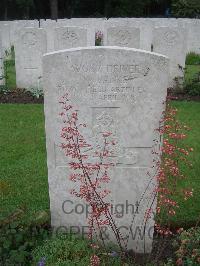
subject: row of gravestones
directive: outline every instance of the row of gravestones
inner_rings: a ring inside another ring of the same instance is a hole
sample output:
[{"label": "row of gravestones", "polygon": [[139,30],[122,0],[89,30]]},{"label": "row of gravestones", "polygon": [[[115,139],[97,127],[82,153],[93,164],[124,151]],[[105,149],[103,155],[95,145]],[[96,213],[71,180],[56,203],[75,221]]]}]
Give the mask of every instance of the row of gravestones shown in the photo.
[{"label": "row of gravestones", "polygon": [[[111,204],[110,212],[119,231],[122,246],[140,253],[150,253],[152,249],[155,222],[154,215],[156,211],[157,165],[159,160],[160,142],[161,138],[157,130],[164,108],[172,63],[167,57],[148,51],[131,48],[121,47],[126,45],[140,47],[140,29],[126,26],[110,27],[105,33],[110,46],[73,48],[68,50],[59,50],[46,54],[43,58],[43,75],[46,137],[49,190],[51,213],[51,223],[56,232],[63,231],[85,235],[89,232],[88,223],[88,212],[92,211],[81,198],[73,196],[69,191],[74,190],[79,192],[79,182],[72,183],[69,179],[69,175],[77,173],[69,165],[70,159],[65,156],[66,152],[60,148],[62,141],[60,137],[62,128],[66,128],[66,119],[58,116],[63,111],[59,103],[64,95],[69,94],[70,102],[79,113],[79,123],[88,125],[81,132],[87,142],[91,145],[89,149],[80,149],[86,157],[85,165],[100,163],[104,164],[111,163],[115,166],[107,170],[111,180],[108,184],[102,185],[102,189],[110,190],[112,194],[105,200]],[[157,28],[154,33],[154,48],[169,54],[172,59],[181,63],[180,58],[184,57],[179,50],[185,53],[183,44],[185,36],[183,32],[173,27]],[[109,132],[116,143],[103,163],[96,153],[104,150],[102,132]],[[109,226],[102,227],[104,242],[116,242],[116,238]],[[67,34],[74,36],[76,28],[66,28],[60,28],[56,30],[62,35],[67,29]],[[116,42],[116,33],[120,35],[123,43],[128,30],[131,34],[127,44]],[[90,174],[91,178],[96,180],[96,176]],[[97,238],[100,233],[96,227]],[[150,214],[147,219],[147,214],[150,209]],[[83,34],[87,35],[84,28]],[[59,42],[59,36],[55,42]],[[81,169],[77,172],[81,175]]]},{"label": "row of gravestones", "polygon": [[[165,19],[112,19],[108,20],[102,19],[70,19],[72,20],[46,21],[39,21],[42,28],[38,29],[38,21],[21,21],[10,23],[5,25],[10,27],[10,42],[14,44],[16,56],[16,73],[17,87],[28,88],[28,89],[41,87],[42,67],[41,62],[43,53],[69,48],[91,46],[95,45],[95,32],[100,29],[103,34],[103,45],[112,46],[120,46],[134,48],[138,48],[163,54],[170,58],[170,86],[173,85],[173,79],[179,76],[183,76],[183,69],[185,65],[185,58],[188,48],[187,44],[190,39],[189,32],[197,28],[200,24],[198,20]],[[195,33],[197,41],[199,37],[199,43],[193,41],[193,46],[196,45],[196,51],[200,50],[200,26]],[[3,33],[8,35],[4,28]],[[83,27],[76,27],[81,24]],[[31,28],[24,26],[33,26]],[[70,26],[65,27],[66,24]]]},{"label": "row of gravestones", "polygon": [[2,32],[3,40],[2,44],[4,49],[9,49],[12,44],[13,46],[18,35],[18,29],[25,27],[44,28],[47,33],[47,51],[49,52],[54,49],[52,35],[54,28],[58,27],[67,26],[76,26],[85,28],[90,29],[91,33],[93,31],[101,30],[103,33],[107,27],[116,26],[120,26],[135,27],[140,28],[141,34],[141,49],[148,50],[150,49],[151,40],[152,36],[152,29],[156,27],[161,27],[165,26],[170,27],[181,27],[185,28],[188,32],[187,52],[193,51],[196,52],[200,52],[200,46],[199,48],[200,38],[200,34],[199,30],[200,22],[198,19],[180,19],[152,18],[112,18],[108,20],[103,18],[98,19],[88,18],[75,18],[71,19],[61,19],[56,21],[52,20],[32,20],[4,21],[0,21],[0,32]]}]

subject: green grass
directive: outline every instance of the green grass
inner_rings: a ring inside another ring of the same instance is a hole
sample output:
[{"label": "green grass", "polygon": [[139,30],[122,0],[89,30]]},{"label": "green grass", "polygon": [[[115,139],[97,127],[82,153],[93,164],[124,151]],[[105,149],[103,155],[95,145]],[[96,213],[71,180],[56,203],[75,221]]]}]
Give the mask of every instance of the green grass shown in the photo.
[{"label": "green grass", "polygon": [[[0,105],[0,160],[1,164],[0,171],[0,217],[4,217],[11,212],[22,205],[27,206],[27,217],[32,219],[36,211],[49,209],[46,160],[44,122],[43,105],[35,105],[29,104],[25,105],[19,104],[14,105],[10,104]],[[179,109],[178,118],[193,129],[188,133],[188,138],[184,140],[185,144],[194,148],[194,152],[190,156],[193,163],[193,168],[189,169],[182,165],[182,169],[188,178],[180,183],[180,187],[192,187],[194,190],[194,197],[187,201],[181,201],[179,210],[173,221],[175,224],[193,224],[199,218],[200,212],[200,133],[200,102],[172,102]]]},{"label": "green grass", "polygon": [[187,54],[186,59],[186,65],[200,65],[200,54],[194,53],[195,52],[191,52]]},{"label": "green grass", "polygon": [[6,79],[6,87],[12,90],[12,89],[16,88],[16,77],[15,64],[15,60],[13,59],[9,59],[11,60],[5,60],[4,63],[4,71]]},{"label": "green grass", "polygon": [[186,164],[181,164],[181,169],[186,177],[188,178],[178,183],[180,189],[185,188],[194,188],[194,196],[186,202],[180,198],[178,199],[180,207],[176,213],[176,215],[172,221],[178,225],[185,225],[187,226],[192,225],[200,219],[200,102],[174,102],[172,103],[178,110],[178,114],[177,116],[178,120],[185,124],[191,128],[186,139],[185,139],[183,143],[188,146],[193,148],[195,150],[190,154],[189,159],[193,165],[192,169],[184,165]]},{"label": "green grass", "polygon": [[196,73],[200,72],[200,65],[188,65],[186,66],[185,75],[185,81],[188,82],[194,78],[195,74],[198,74]]},{"label": "green grass", "polygon": [[27,218],[31,219],[36,211],[49,209],[48,189],[47,176],[46,158],[45,141],[44,124],[43,105],[35,105],[29,104],[25,105],[19,104],[2,104],[0,107],[0,185],[0,218],[4,217],[17,208],[24,205],[27,209]]}]

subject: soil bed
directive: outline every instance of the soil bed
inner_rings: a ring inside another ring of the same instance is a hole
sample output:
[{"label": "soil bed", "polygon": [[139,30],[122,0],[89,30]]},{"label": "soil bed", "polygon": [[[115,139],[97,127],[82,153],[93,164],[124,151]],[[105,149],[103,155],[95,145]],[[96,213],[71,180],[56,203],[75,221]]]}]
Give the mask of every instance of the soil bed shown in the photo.
[{"label": "soil bed", "polygon": [[[26,104],[30,103],[34,104],[43,103],[44,101],[44,100],[43,96],[40,96],[39,98],[35,96],[30,92],[24,89],[16,89],[18,88],[14,89],[13,90],[4,92],[0,91],[0,103],[19,103]],[[175,93],[169,90],[168,92],[168,96],[171,100],[186,101],[200,101],[200,96],[192,96],[187,94],[179,93]]]},{"label": "soil bed", "polygon": [[35,96],[30,92],[24,89],[13,89],[12,91],[0,92],[0,103],[19,103],[26,104],[31,103],[36,104],[45,102],[44,101],[43,96],[40,96],[39,98]]}]

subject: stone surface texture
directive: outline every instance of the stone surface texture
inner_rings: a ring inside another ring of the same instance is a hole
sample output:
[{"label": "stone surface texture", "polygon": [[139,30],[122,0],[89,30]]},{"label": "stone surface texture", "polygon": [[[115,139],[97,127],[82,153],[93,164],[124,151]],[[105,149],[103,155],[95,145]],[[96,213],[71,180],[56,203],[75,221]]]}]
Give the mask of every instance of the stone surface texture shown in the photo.
[{"label": "stone surface texture", "polygon": [[16,82],[18,88],[26,88],[31,89],[31,88],[35,89],[40,87],[42,75],[42,57],[44,53],[46,53],[47,46],[46,41],[46,34],[43,29],[29,28],[28,27],[20,30],[18,36],[15,47],[15,51],[16,73]]},{"label": "stone surface texture", "polygon": [[[121,203],[125,210],[121,218],[113,213],[113,217],[123,237],[127,238],[131,228],[131,235],[128,242],[128,248],[142,253],[151,251],[154,228],[154,220],[152,216],[145,224],[144,216],[147,209],[151,207],[155,212],[156,204],[156,199],[153,192],[156,184],[155,175],[155,170],[152,169],[154,156],[151,149],[158,149],[156,142],[161,139],[156,130],[158,128],[164,106],[163,102],[166,98],[169,71],[169,62],[167,57],[157,54],[135,49],[134,48],[106,47],[90,47],[65,50],[47,54],[43,56],[45,121],[49,188],[52,226],[58,229],[62,227],[68,230],[78,227],[81,232],[87,224],[86,211],[81,214],[74,211],[77,204],[85,203],[70,194],[70,190],[78,185],[69,180],[69,175],[72,171],[69,167],[69,162],[60,147],[61,142],[60,133],[63,126],[62,120],[59,114],[61,110],[59,102],[64,93],[69,93],[72,102],[79,114],[80,123],[86,123],[87,127],[82,132],[87,141],[92,144],[93,150],[86,151],[92,160],[98,160],[94,155],[94,151],[102,146],[101,132],[110,131],[117,144],[113,152],[114,156],[109,156],[108,161],[114,163],[115,167],[108,171],[112,181],[105,186],[112,191],[107,200],[114,206]],[[109,227],[106,232],[110,241],[116,241]],[[134,214],[132,207],[126,204],[136,206],[139,201],[138,214],[135,207],[135,218],[131,227]],[[145,248],[144,239],[140,238],[139,231],[143,232],[145,227]]]},{"label": "stone surface texture", "polygon": [[153,36],[153,51],[167,56],[170,60],[170,86],[174,84],[173,83],[174,78],[179,77],[183,77],[184,75],[185,60],[186,56],[187,42],[187,37],[186,32],[184,28],[174,27],[158,27],[154,29]]},{"label": "stone surface texture", "polygon": [[110,46],[117,46],[133,48],[140,48],[140,29],[138,28],[129,27],[123,26],[125,27],[111,27],[107,29],[107,40],[105,43],[105,45]]},{"label": "stone surface texture", "polygon": [[60,50],[79,47],[84,47],[88,46],[88,44],[87,39],[88,41],[87,34],[87,29],[82,28],[78,27],[60,27],[55,29],[54,46],[55,50]]}]

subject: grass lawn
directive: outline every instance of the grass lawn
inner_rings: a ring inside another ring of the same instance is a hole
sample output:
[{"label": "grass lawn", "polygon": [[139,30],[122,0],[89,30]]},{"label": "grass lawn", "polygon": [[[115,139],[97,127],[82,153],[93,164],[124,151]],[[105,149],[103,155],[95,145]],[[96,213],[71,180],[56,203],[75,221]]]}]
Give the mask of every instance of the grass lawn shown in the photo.
[{"label": "grass lawn", "polygon": [[15,64],[15,60],[13,59],[9,60],[5,60],[4,63],[4,72],[6,76],[6,86],[10,89],[14,89],[16,86],[16,77]]},{"label": "grass lawn", "polygon": [[[46,158],[45,142],[44,123],[43,105],[3,104],[0,107],[0,160],[1,164],[0,171],[0,218],[4,217],[18,207],[25,205],[27,208],[27,219],[31,219],[36,211],[49,209]],[[181,182],[180,187],[192,187],[194,190],[194,197],[188,201],[180,203],[180,208],[174,220],[175,224],[189,224],[193,223],[199,218],[200,212],[200,132],[200,103],[196,102],[172,102],[179,110],[179,119],[192,128],[188,135],[188,137],[184,142],[195,149],[190,158],[193,162],[193,169],[187,169],[183,164],[182,168],[188,177],[188,179]]]},{"label": "grass lawn", "polygon": [[196,75],[199,71],[200,73],[200,65],[188,65],[186,66],[185,75],[185,80],[186,82],[192,79],[193,77],[194,79],[195,73]]},{"label": "grass lawn", "polygon": [[14,211],[17,207],[24,206],[27,208],[27,218],[31,219],[35,212],[41,210],[48,210],[49,206],[47,176],[46,158],[45,141],[44,124],[43,105],[29,104],[30,105],[16,104],[1,104],[0,107],[0,183],[0,218],[4,217]]},{"label": "grass lawn", "polygon": [[193,165],[192,169],[187,167],[183,164],[181,164],[181,170],[183,171],[184,175],[188,177],[188,178],[180,182],[180,188],[194,188],[194,196],[187,201],[181,200],[180,205],[179,203],[180,208],[176,213],[176,215],[173,220],[176,224],[189,225],[194,225],[195,221],[200,220],[200,102],[175,102],[171,103],[178,109],[178,120],[192,128],[188,133],[188,137],[183,141],[184,144],[194,149],[194,152],[191,153],[189,158]]}]

